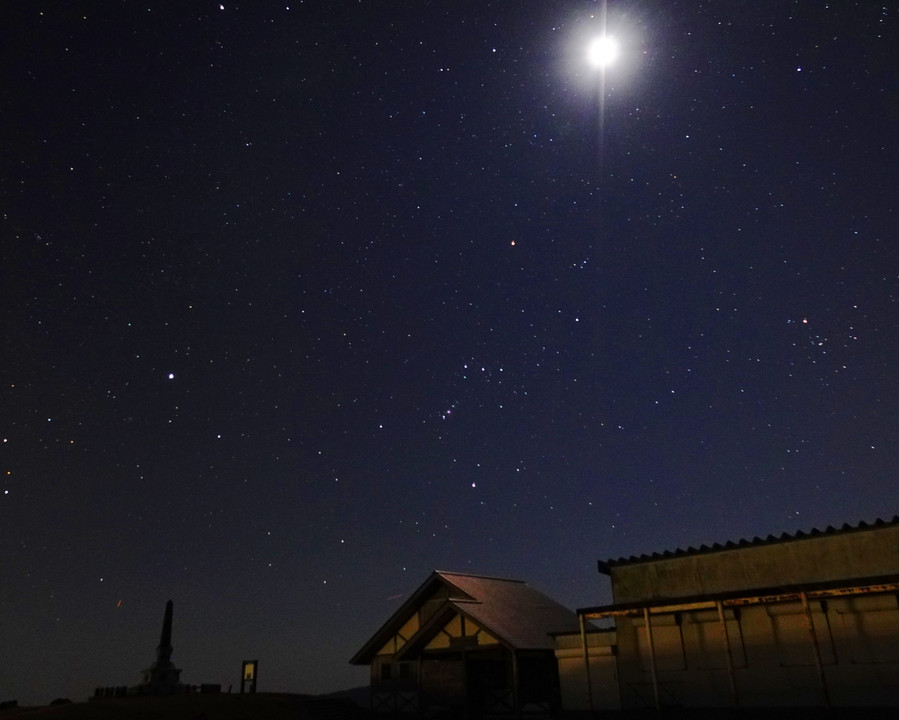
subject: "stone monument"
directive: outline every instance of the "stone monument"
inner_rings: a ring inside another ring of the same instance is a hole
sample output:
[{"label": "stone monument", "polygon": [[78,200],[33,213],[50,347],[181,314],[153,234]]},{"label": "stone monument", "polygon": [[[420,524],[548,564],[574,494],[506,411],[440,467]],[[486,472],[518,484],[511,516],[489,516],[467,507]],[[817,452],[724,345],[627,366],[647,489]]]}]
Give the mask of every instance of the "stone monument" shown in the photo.
[{"label": "stone monument", "polygon": [[179,681],[182,670],[175,667],[171,659],[173,648],[171,643],[172,633],[173,601],[169,600],[166,605],[160,641],[156,649],[156,660],[150,667],[142,671],[143,677],[143,682],[130,690],[134,693],[144,695],[165,695],[181,693],[186,691],[186,686]]}]

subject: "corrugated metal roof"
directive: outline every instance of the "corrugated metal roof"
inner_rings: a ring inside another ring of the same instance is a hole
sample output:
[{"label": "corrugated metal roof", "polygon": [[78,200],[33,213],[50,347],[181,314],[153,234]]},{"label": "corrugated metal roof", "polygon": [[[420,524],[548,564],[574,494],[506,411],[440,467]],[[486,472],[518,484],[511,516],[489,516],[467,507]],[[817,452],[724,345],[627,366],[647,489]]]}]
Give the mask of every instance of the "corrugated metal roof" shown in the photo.
[{"label": "corrugated metal roof", "polygon": [[[450,597],[445,601],[444,608],[450,608],[468,617],[508,647],[516,649],[552,649],[554,645],[551,633],[572,632],[580,628],[577,614],[520,580],[440,571],[435,571],[401,606],[350,661],[354,664],[369,664],[377,652],[418,609],[421,603],[441,584],[450,589]],[[425,640],[424,636],[430,628],[426,625],[410,641],[409,646]]]},{"label": "corrugated metal roof", "polygon": [[451,601],[458,609],[508,645],[517,649],[552,649],[554,645],[551,633],[579,630],[578,617],[575,613],[522,581],[439,572],[439,575],[471,597],[473,601]]},{"label": "corrugated metal roof", "polygon": [[823,530],[815,528],[805,532],[800,530],[792,534],[784,533],[779,536],[769,535],[765,538],[755,537],[750,540],[729,541],[723,544],[715,543],[711,546],[705,545],[698,547],[679,548],[672,551],[657,552],[650,554],[644,554],[599,561],[598,566],[601,573],[607,574],[612,566],[632,564],[705,553],[718,552],[747,547],[808,539],[828,535],[871,530],[888,526],[899,525],[899,514],[889,520],[877,519],[871,524],[861,521],[855,525],[844,524],[839,529],[829,526]]}]

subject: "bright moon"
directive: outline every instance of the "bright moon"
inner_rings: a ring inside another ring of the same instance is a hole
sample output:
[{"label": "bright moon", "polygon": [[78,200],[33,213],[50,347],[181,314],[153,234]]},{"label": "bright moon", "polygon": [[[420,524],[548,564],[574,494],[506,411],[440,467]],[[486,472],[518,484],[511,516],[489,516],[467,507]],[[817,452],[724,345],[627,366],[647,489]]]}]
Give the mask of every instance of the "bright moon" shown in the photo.
[{"label": "bright moon", "polygon": [[601,68],[613,63],[618,56],[619,52],[619,47],[617,42],[613,37],[607,36],[602,36],[594,40],[588,47],[588,59],[591,65]]}]

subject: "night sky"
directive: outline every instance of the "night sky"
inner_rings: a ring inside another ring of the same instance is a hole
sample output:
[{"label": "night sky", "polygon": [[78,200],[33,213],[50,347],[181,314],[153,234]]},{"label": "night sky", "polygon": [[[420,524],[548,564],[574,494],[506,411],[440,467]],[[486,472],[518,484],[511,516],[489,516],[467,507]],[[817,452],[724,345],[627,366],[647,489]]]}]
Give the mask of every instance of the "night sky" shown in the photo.
[{"label": "night sky", "polygon": [[0,45],[2,381],[0,389],[0,699],[43,704],[60,695],[84,700],[98,685],[133,685],[154,659],[166,599],[174,599],[174,659],[187,683],[238,683],[241,660],[259,658],[259,689],[319,693],[367,683],[367,670],[348,666],[349,659],[434,568],[520,578],[574,609],[611,599],[596,560],[893,516],[898,512],[899,202],[899,7],[892,1],[609,0],[607,21],[622,53],[605,71],[588,66],[586,47],[600,29],[600,3],[569,0],[502,1],[61,2],[4,2]]}]

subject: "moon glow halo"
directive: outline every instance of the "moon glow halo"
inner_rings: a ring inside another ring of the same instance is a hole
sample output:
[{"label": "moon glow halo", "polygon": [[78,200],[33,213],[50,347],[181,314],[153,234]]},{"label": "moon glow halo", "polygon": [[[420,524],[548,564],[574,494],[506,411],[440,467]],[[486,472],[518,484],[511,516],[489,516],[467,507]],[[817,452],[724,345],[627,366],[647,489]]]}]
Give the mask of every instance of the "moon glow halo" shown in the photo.
[{"label": "moon glow halo", "polygon": [[606,35],[602,35],[591,42],[588,47],[587,55],[589,63],[594,67],[603,68],[613,63],[617,58],[619,54],[619,46],[615,38]]}]

